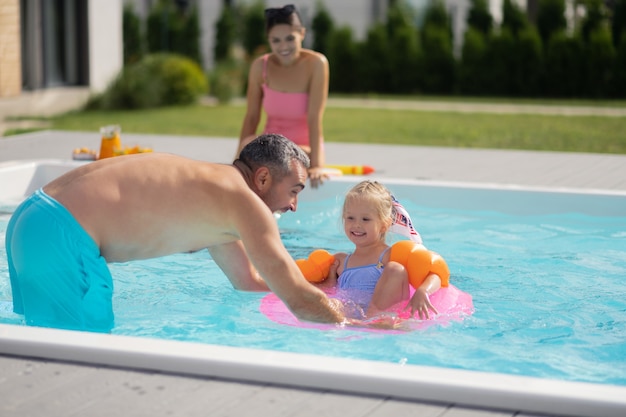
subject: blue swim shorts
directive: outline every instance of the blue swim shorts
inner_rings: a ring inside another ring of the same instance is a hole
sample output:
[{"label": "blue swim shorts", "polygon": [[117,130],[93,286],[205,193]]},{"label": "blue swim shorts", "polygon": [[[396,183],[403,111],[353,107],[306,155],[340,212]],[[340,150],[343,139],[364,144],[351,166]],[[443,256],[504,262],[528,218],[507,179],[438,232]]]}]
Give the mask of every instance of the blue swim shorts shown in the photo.
[{"label": "blue swim shorts", "polygon": [[23,314],[28,325],[100,332],[110,332],[114,324],[112,304],[113,283],[106,261],[101,255],[99,248],[68,210],[40,189],[23,202],[15,211],[9,222],[6,233],[6,244],[14,313]]}]

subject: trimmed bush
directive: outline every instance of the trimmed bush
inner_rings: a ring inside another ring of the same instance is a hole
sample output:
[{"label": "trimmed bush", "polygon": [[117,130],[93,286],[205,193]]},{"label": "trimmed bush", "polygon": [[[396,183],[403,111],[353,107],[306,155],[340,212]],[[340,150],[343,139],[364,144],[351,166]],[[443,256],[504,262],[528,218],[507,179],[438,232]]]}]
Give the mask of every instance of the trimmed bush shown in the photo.
[{"label": "trimmed bush", "polygon": [[507,29],[502,29],[499,33],[491,36],[488,41],[487,52],[487,61],[490,65],[486,69],[486,73],[489,80],[487,87],[487,91],[489,95],[505,96],[510,94],[514,90],[513,83],[516,61],[516,40],[511,31]]},{"label": "trimmed bush", "polygon": [[193,103],[208,90],[207,80],[199,65],[189,58],[174,54],[152,54],[145,57],[137,63],[126,67],[102,95],[94,99],[88,104],[88,108],[115,109],[132,109],[147,108],[171,105],[184,105]]},{"label": "trimmed bush", "polygon": [[564,30],[553,35],[550,39],[546,47],[545,54],[545,85],[544,87],[545,95],[556,97],[578,97],[582,95],[584,82],[584,58],[583,54],[584,50],[582,39],[578,36],[572,37],[568,36]]},{"label": "trimmed bush", "polygon": [[265,22],[264,11],[265,7],[262,1],[257,0],[253,5],[246,9],[243,27],[243,47],[248,57],[254,57],[264,53],[267,49],[267,42],[265,30]]},{"label": "trimmed bush", "polygon": [[615,49],[612,42],[610,31],[605,27],[601,27],[589,33],[589,40],[586,46],[586,73],[587,79],[586,85],[587,95],[593,98],[602,98],[609,97],[613,94],[612,90],[613,78],[613,71],[616,55]]},{"label": "trimmed bush", "polygon": [[456,89],[456,60],[453,53],[451,20],[443,0],[434,0],[429,4],[424,13],[423,26],[420,35],[422,55],[421,70],[421,88],[425,93],[440,94],[450,94]]},{"label": "trimmed bush", "polygon": [[567,29],[567,21],[565,15],[565,0],[539,0],[537,15],[537,28],[544,43],[547,43],[550,38],[553,34]]},{"label": "trimmed bush", "polygon": [[622,32],[621,40],[619,44],[616,52],[616,56],[614,70],[614,80],[615,90],[614,92],[616,97],[626,97],[626,31]]},{"label": "trimmed bush", "polygon": [[353,39],[352,28],[345,26],[334,31],[331,35],[329,40],[327,57],[329,61],[330,75],[330,91],[337,92],[351,93],[359,91],[359,83],[361,76],[359,69],[359,49]]},{"label": "trimmed bush", "polygon": [[312,21],[311,30],[313,31],[314,37],[312,49],[326,55],[328,54],[330,40],[334,29],[334,22],[331,15],[326,8],[323,2],[319,1],[316,4],[316,13]]},{"label": "trimmed bush", "polygon": [[386,30],[388,38],[390,80],[388,87],[391,93],[409,94],[418,92],[421,76],[419,67],[421,59],[420,43],[418,36],[419,34],[413,22],[414,20],[412,11],[399,3],[389,7],[387,13]]},{"label": "trimmed bush", "polygon": [[201,60],[199,42],[200,31],[199,22],[199,18],[196,5],[185,11],[180,10],[173,1],[160,0],[155,7],[151,9],[147,19],[147,43],[149,53],[173,53],[186,56],[200,64]]},{"label": "trimmed bush", "polygon": [[230,7],[224,6],[221,13],[220,17],[215,25],[216,33],[214,49],[213,53],[215,62],[220,62],[218,61],[229,59],[237,37],[237,28],[234,14]]},{"label": "trimmed bush", "polygon": [[514,66],[512,75],[514,78],[512,85],[512,93],[518,96],[532,97],[540,94],[541,90],[541,81],[543,77],[543,54],[541,38],[536,28],[529,25],[527,28],[519,32],[514,55],[516,62]]},{"label": "trimmed bush", "polygon": [[477,30],[486,36],[491,33],[493,26],[493,18],[489,10],[488,4],[487,0],[471,0],[472,5],[468,13],[467,21],[468,27]]},{"label": "trimmed bush", "polygon": [[387,93],[390,91],[391,79],[390,57],[389,38],[387,34],[386,27],[382,24],[375,24],[368,32],[366,40],[362,47],[362,52],[359,56],[359,69],[362,70],[360,83],[362,91],[370,93]]},{"label": "trimmed bush", "polygon": [[626,0],[615,0],[614,3],[613,15],[611,23],[611,27],[613,42],[617,49],[619,47],[624,35],[626,35]]},{"label": "trimmed bush", "polygon": [[448,30],[442,27],[437,27],[433,25],[425,26],[422,34],[423,62],[422,87],[424,92],[438,94],[445,94],[452,93],[456,84],[456,61],[453,54],[452,42],[452,38]]},{"label": "trimmed bush", "polygon": [[503,0],[502,11],[503,14],[502,19],[501,28],[509,30],[514,37],[516,37],[520,31],[526,28],[529,24],[527,16],[520,6],[513,0]]},{"label": "trimmed bush", "polygon": [[461,65],[459,71],[459,86],[461,94],[478,95],[485,95],[489,91],[488,84],[489,86],[488,69],[490,64],[487,60],[487,45],[486,38],[482,31],[473,27],[469,27],[465,34],[462,52]]},{"label": "trimmed bush", "polygon": [[587,43],[590,39],[591,33],[599,30],[604,23],[607,17],[606,14],[606,9],[603,0],[587,0],[584,2],[585,8],[585,14],[580,25],[583,41]]},{"label": "trimmed bush", "polygon": [[141,25],[142,27],[141,20],[137,14],[133,10],[132,5],[128,4],[124,6],[123,13],[123,51],[124,65],[132,64],[139,61],[144,54],[144,49]]},{"label": "trimmed bush", "polygon": [[219,104],[228,104],[233,98],[238,97],[245,93],[246,78],[245,75],[247,71],[248,64],[244,61],[238,60],[232,58],[218,62],[211,74],[211,94],[218,99]]},{"label": "trimmed bush", "polygon": [[424,13],[423,30],[425,30],[429,27],[434,27],[446,29],[452,36],[452,27],[450,17],[447,11],[445,4],[443,0],[432,0],[429,4]]},{"label": "trimmed bush", "polygon": [[421,56],[417,32],[409,26],[404,26],[397,28],[390,42],[389,48],[390,52],[390,63],[392,76],[390,80],[390,93],[410,94],[419,92],[419,85],[421,77],[420,64]]}]

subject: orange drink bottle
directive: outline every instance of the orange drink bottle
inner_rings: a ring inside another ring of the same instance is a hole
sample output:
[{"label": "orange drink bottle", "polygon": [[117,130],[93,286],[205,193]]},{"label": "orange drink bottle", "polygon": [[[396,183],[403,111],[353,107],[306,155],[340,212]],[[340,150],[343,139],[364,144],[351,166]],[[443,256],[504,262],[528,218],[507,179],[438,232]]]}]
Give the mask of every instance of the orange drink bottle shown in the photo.
[{"label": "orange drink bottle", "polygon": [[101,144],[100,151],[98,159],[102,159],[110,157],[115,156],[117,150],[121,149],[121,144],[120,135],[121,129],[119,125],[109,125],[101,127],[100,131],[101,135]]}]

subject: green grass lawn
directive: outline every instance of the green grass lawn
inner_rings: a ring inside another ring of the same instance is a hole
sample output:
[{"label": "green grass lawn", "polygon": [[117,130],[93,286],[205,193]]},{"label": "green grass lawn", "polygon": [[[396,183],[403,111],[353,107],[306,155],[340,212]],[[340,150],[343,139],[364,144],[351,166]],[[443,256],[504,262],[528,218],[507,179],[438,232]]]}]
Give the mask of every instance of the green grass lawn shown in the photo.
[{"label": "green grass lawn", "polygon": [[[488,114],[402,110],[394,110],[343,108],[329,106],[325,112],[324,129],[326,141],[333,142],[378,143],[435,146],[562,151],[626,154],[626,118],[622,117]],[[95,111],[70,113],[50,119],[52,129],[65,130],[98,131],[99,127],[108,124],[119,124],[125,133],[138,133],[230,137],[238,137],[245,109],[242,105],[198,106],[175,107],[136,111],[119,111],[111,112]],[[556,101],[539,101],[523,100],[515,103],[559,105]],[[567,105],[609,105],[608,103],[566,102]],[[618,102],[613,107],[623,107],[624,102]]]}]

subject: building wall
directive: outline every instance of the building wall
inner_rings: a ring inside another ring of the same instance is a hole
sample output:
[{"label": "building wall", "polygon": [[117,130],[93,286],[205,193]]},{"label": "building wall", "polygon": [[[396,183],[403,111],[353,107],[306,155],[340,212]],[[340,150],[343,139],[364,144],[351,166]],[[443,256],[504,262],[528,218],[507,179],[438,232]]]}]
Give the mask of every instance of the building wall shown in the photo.
[{"label": "building wall", "polygon": [[[88,87],[93,92],[103,91],[119,72],[123,66],[122,15],[122,0],[88,0]],[[22,66],[21,45],[24,40],[20,39],[21,26],[20,15],[20,0],[0,0],[0,97],[12,97],[22,95]],[[33,37],[37,38],[37,33],[31,33]]]},{"label": "building wall", "polygon": [[20,32],[20,23],[19,0],[0,0],[0,97],[10,97],[19,95],[21,91],[21,73]]},{"label": "building wall", "polygon": [[218,1],[208,1],[198,0],[198,11],[200,22],[200,27],[201,35],[200,44],[203,68],[208,69],[213,68],[213,53],[215,42],[215,38],[216,34],[215,25],[221,13],[222,7],[222,0]]},{"label": "building wall", "polygon": [[89,0],[89,85],[92,91],[97,92],[103,91],[121,70],[123,66],[123,0]]}]

